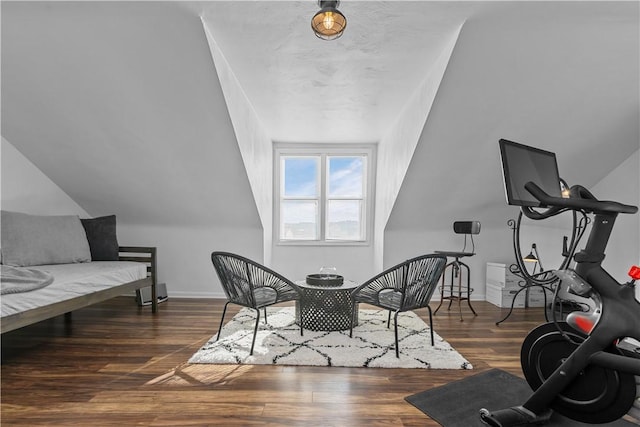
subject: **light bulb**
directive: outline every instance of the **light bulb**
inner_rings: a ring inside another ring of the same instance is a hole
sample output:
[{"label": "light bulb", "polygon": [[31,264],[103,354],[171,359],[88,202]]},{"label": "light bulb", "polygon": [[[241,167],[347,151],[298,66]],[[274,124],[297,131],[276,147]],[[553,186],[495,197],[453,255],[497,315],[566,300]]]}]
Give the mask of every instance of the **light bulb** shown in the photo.
[{"label": "light bulb", "polygon": [[333,28],[335,21],[333,16],[333,12],[325,12],[325,16],[323,20],[323,25],[325,29],[329,30]]},{"label": "light bulb", "polygon": [[569,198],[571,197],[571,193],[570,189],[565,181],[561,179],[560,181],[561,195],[562,198]]}]

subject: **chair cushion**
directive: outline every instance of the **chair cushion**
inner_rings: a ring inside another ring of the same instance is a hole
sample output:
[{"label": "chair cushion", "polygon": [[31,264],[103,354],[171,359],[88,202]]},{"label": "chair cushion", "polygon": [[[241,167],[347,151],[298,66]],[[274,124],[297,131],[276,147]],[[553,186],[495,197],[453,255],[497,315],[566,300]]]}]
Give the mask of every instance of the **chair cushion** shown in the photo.
[{"label": "chair cushion", "polygon": [[255,299],[257,308],[265,307],[275,303],[277,299],[277,292],[273,289],[269,287],[259,287],[254,290]]},{"label": "chair cushion", "polygon": [[402,297],[402,293],[391,289],[385,289],[378,294],[379,301],[381,306],[389,309],[396,310],[401,307]]}]

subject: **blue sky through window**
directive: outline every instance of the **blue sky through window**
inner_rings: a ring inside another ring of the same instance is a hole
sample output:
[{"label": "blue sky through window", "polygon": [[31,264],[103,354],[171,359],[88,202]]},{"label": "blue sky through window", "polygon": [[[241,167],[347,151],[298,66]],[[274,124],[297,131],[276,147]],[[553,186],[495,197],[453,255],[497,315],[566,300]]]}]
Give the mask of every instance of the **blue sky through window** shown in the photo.
[{"label": "blue sky through window", "polygon": [[318,161],[317,157],[286,157],[284,160],[284,195],[290,197],[317,197],[317,192]]},{"label": "blue sky through window", "polygon": [[329,197],[362,197],[363,185],[363,157],[359,156],[355,157],[329,157],[329,189],[328,193]]}]

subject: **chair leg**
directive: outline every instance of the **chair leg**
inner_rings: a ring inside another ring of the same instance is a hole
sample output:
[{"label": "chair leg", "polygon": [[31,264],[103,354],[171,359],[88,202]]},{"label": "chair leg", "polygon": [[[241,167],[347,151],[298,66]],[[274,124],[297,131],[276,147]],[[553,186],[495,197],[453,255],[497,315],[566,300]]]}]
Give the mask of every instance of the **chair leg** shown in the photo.
[{"label": "chair leg", "polygon": [[398,330],[397,319],[399,312],[400,311],[396,311],[394,317],[395,340],[395,347],[396,357],[399,358],[399,353],[398,334]]},{"label": "chair leg", "polygon": [[452,261],[452,267],[450,279],[450,291],[449,289],[450,294],[448,308],[449,311],[451,308],[452,303],[455,297],[453,296],[455,295],[454,290],[454,276],[458,278],[458,274],[456,261]]},{"label": "chair leg", "polygon": [[444,301],[445,297],[445,287],[446,271],[449,266],[449,264],[447,264],[441,275],[441,281],[440,292],[441,296],[440,301],[437,307],[434,312],[436,315],[438,311],[442,305]]},{"label": "chair leg", "polygon": [[470,269],[468,265],[463,263],[460,264],[466,269],[466,274],[467,280],[466,285],[467,283],[466,289],[467,293],[466,297],[468,305],[474,315],[474,316],[478,316],[471,304],[471,299],[470,295],[471,291],[470,284]]},{"label": "chair leg", "polygon": [[266,325],[267,323],[267,309],[265,306],[264,311],[264,321]]},{"label": "chair leg", "polygon": [[388,312],[388,317],[387,328],[389,328],[390,327],[390,323],[392,311],[390,309]]},{"label": "chair leg", "polygon": [[431,345],[434,346],[434,335],[432,317],[432,311],[430,307],[430,306],[427,305],[427,307],[429,314],[429,322],[431,341]]},{"label": "chair leg", "polygon": [[230,301],[227,301],[224,307],[222,315],[222,319],[221,319],[218,332],[216,339],[216,341],[218,341],[220,337],[222,327],[223,327],[225,315],[226,314],[227,306],[229,305]]},{"label": "chair leg", "polygon": [[256,337],[259,323],[260,317],[260,310],[258,309],[256,309],[256,320],[255,324],[253,338],[250,353],[251,356],[253,353]]}]

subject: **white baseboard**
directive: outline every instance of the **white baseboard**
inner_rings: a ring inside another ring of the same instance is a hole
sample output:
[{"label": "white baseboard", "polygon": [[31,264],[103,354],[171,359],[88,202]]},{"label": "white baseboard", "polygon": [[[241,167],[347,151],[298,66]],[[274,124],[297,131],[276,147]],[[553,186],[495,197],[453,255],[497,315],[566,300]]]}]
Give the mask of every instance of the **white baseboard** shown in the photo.
[{"label": "white baseboard", "polygon": [[222,292],[217,293],[215,292],[185,292],[168,290],[169,298],[183,298],[187,299],[188,298],[217,299],[226,299],[226,295]]},{"label": "white baseboard", "polygon": [[[226,295],[224,293],[206,292],[188,292],[172,291],[168,290],[169,298],[191,298],[214,299],[226,299]],[[472,295],[471,301],[485,301],[485,295]],[[440,301],[440,295],[434,295],[431,301]]]}]

